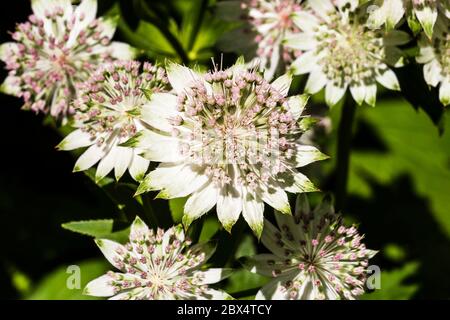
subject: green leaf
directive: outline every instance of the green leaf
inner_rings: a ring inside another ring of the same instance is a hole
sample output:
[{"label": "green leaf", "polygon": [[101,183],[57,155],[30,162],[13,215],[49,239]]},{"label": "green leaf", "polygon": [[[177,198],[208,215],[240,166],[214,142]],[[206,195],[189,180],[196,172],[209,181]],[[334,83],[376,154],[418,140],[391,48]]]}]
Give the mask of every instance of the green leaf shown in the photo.
[{"label": "green leaf", "polygon": [[129,227],[122,230],[114,232],[108,234],[103,236],[102,238],[107,239],[123,244],[127,243],[129,240],[130,227]]},{"label": "green leaf", "polygon": [[184,212],[184,206],[187,200],[187,196],[183,198],[179,198],[171,199],[169,201],[169,206],[174,223],[181,223]]},{"label": "green leaf", "polygon": [[203,17],[206,7],[208,0],[194,0],[188,2],[189,6],[183,15],[183,21],[182,19],[181,29],[179,37],[181,43],[186,51],[190,51],[199,31],[199,27],[202,23]]},{"label": "green leaf", "polygon": [[100,238],[112,233],[113,228],[114,220],[110,219],[105,219],[103,220],[97,220],[79,221],[75,221],[62,224],[62,227],[67,230],[89,236],[91,236],[96,238]]},{"label": "green leaf", "polygon": [[83,295],[82,291],[88,282],[100,276],[110,269],[109,264],[103,259],[101,260],[88,260],[73,264],[75,268],[79,267],[80,283],[79,288],[70,289],[68,285],[69,277],[74,276],[73,269],[68,269],[69,265],[60,267],[43,278],[37,285],[30,295],[25,298],[29,300],[97,300],[98,298]]},{"label": "green leaf", "polygon": [[201,233],[200,232],[199,242],[205,242],[211,239],[213,236],[219,229],[221,225],[215,216],[210,216],[209,218],[208,216],[204,222]]},{"label": "green leaf", "polygon": [[406,253],[404,248],[394,243],[391,243],[387,245],[381,251],[384,256],[390,260],[396,262],[400,262],[404,261],[406,257]]},{"label": "green leaf", "polygon": [[171,44],[167,39],[163,33],[154,25],[148,22],[141,21],[135,34],[140,37],[146,41],[146,47],[145,49],[157,55],[177,55]]},{"label": "green leaf", "polygon": [[195,41],[193,41],[192,45],[188,54],[192,60],[197,59],[206,61],[212,57],[212,49],[220,37],[235,27],[233,24],[228,23],[219,20],[209,12],[206,12],[203,20],[199,27],[198,33],[196,34]]},{"label": "green leaf", "polygon": [[[234,293],[250,291],[256,291],[267,282],[270,278],[255,274],[247,270],[242,268],[242,269],[236,271],[231,275],[225,288],[226,291],[233,295]],[[255,255],[257,251],[255,246],[254,237],[250,235],[246,235],[236,251],[235,255],[235,259],[245,256],[250,256]],[[251,297],[243,296],[242,298],[246,299]]]},{"label": "green leaf", "polygon": [[[406,175],[410,177],[417,195],[428,199],[433,217],[438,223],[444,233],[450,238],[450,203],[448,199],[448,192],[450,188],[450,133],[439,136],[438,131],[423,111],[416,111],[405,102],[400,100],[389,100],[378,104],[376,108],[359,108],[361,128],[374,128],[376,134],[382,142],[386,151],[370,150],[354,150],[351,162],[349,181],[349,192],[367,199],[372,195],[371,181],[384,185],[392,184],[401,177]],[[450,117],[445,119],[445,124],[449,125]],[[364,135],[365,140],[368,135]]]},{"label": "green leaf", "polygon": [[415,262],[411,262],[406,264],[401,268],[390,271],[381,271],[381,288],[377,289],[373,292],[364,294],[361,298],[363,300],[406,300],[412,298],[419,288],[418,284],[407,284],[405,283],[407,279],[415,274],[419,266],[419,264]]},{"label": "green leaf", "polygon": [[22,295],[25,295],[29,293],[31,288],[31,284],[32,282],[29,276],[16,268],[10,268],[11,280],[12,284],[17,291]]}]

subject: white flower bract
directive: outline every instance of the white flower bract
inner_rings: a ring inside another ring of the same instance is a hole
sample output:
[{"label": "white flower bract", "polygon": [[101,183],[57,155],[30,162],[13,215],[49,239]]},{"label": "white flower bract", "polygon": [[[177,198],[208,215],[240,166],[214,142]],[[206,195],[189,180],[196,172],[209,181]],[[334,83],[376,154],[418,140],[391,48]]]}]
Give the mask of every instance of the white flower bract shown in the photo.
[{"label": "white flower bract", "polygon": [[425,64],[423,69],[425,79],[428,84],[433,87],[439,87],[439,94],[440,100],[444,106],[450,105],[450,35],[448,31],[450,24],[448,19],[439,19],[436,23],[435,32],[431,40],[427,37],[423,35],[419,40],[420,55],[416,59],[418,63]]},{"label": "white flower bract", "polygon": [[70,105],[71,100],[77,97],[79,85],[86,81],[94,70],[105,62],[117,59],[130,59],[134,56],[134,52],[128,44],[116,42],[111,42],[116,26],[114,19],[95,18],[97,9],[97,0],[82,0],[78,6],[73,6],[70,0],[32,0],[33,14],[29,17],[29,21],[17,25],[16,31],[12,33],[13,42],[4,43],[0,47],[0,59],[5,62],[9,75],[1,87],[2,92],[14,95],[23,98],[24,102],[23,108],[39,112],[49,113],[58,120],[67,121],[73,111]]},{"label": "white flower bract", "polygon": [[[376,8],[370,14],[368,22],[372,28],[378,28],[384,24],[388,30],[392,30],[398,25],[402,18],[406,16],[410,25],[413,26],[415,21],[418,21],[419,25],[424,31],[426,35],[430,38],[433,36],[434,28],[439,12],[443,10],[443,14],[448,14],[449,2],[448,0],[380,0],[372,1],[372,8]],[[417,28],[413,27],[413,31]]]},{"label": "white flower bract", "polygon": [[88,283],[84,290],[83,294],[100,297],[108,297],[115,300],[203,300],[207,299],[222,300],[232,299],[229,295],[222,291],[210,288],[209,285],[216,283],[230,275],[231,270],[218,268],[200,269],[213,253],[215,248],[210,243],[192,245],[190,240],[186,238],[181,225],[175,226],[166,231],[159,229],[155,232],[147,227],[141,219],[136,218],[131,227],[128,243],[124,245],[107,239],[95,240],[106,259],[121,272],[110,272]]},{"label": "white flower bract", "polygon": [[243,264],[252,272],[273,278],[258,292],[256,299],[288,300],[345,299],[352,299],[364,293],[365,282],[367,275],[368,260],[375,255],[376,251],[366,249],[365,245],[361,241],[364,237],[359,235],[355,226],[347,227],[341,223],[341,218],[334,210],[327,197],[315,209],[311,209],[305,195],[299,195],[294,217],[275,213],[278,228],[266,220],[261,242],[272,252],[268,254],[260,254],[253,257],[243,259]]}]

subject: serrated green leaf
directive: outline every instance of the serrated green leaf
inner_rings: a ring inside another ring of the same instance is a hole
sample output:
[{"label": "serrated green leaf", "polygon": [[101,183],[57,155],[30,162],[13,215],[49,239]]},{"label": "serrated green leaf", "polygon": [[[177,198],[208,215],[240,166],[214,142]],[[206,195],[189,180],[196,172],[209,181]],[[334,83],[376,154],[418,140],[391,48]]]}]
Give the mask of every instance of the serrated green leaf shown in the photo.
[{"label": "serrated green leaf", "polygon": [[112,233],[113,228],[114,220],[110,219],[105,219],[103,220],[98,220],[76,221],[70,222],[62,224],[62,227],[67,230],[96,238],[100,238]]},{"label": "serrated green leaf", "polygon": [[221,226],[216,217],[212,216],[213,217],[207,217],[204,223],[200,234],[199,241],[200,242],[205,242],[211,239],[214,234],[219,230],[220,226]]}]

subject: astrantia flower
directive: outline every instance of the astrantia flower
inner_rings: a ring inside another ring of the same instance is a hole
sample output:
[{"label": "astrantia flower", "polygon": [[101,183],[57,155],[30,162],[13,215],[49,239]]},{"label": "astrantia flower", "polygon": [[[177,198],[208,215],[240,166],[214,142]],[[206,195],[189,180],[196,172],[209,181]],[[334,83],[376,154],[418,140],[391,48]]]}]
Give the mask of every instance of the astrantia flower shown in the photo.
[{"label": "astrantia flower", "polygon": [[142,72],[140,68],[141,64],[136,61],[116,61],[116,62],[104,65],[89,79],[80,91],[80,96],[74,103],[75,112],[74,117],[74,125],[77,129],[68,135],[57,147],[61,150],[72,150],[84,147],[89,147],[80,157],[75,165],[74,171],[85,171],[99,162],[96,173],[97,182],[104,177],[114,168],[116,180],[121,177],[127,169],[135,180],[140,180],[144,177],[150,162],[140,156],[140,150],[120,145],[144,128],[144,124],[139,119],[144,105],[148,103],[151,94],[163,91],[168,83],[164,69],[147,63],[143,63]]},{"label": "astrantia flower", "polygon": [[282,42],[287,32],[298,32],[298,29],[292,20],[293,13],[301,10],[300,1],[296,0],[250,0],[241,2],[241,8],[247,12],[246,18],[251,30],[256,34],[254,41],[257,46],[256,55],[260,60],[261,68],[265,69],[265,77],[270,80],[283,62],[287,64],[291,62],[296,53],[295,51],[283,46]]},{"label": "astrantia flower", "polygon": [[352,299],[364,293],[364,287],[367,274],[368,260],[375,255],[376,251],[368,250],[362,242],[363,236],[359,235],[355,227],[347,227],[342,224],[341,217],[335,213],[333,207],[326,198],[315,210],[311,210],[306,196],[298,196],[295,216],[289,216],[276,213],[277,227],[265,220],[265,227],[262,237],[262,243],[273,253],[267,254],[260,254],[250,258],[244,259],[243,264],[253,272],[274,278],[257,293],[256,299],[272,299],[277,300],[292,299],[297,300],[334,299]]},{"label": "astrantia flower", "polygon": [[392,90],[399,90],[399,84],[396,75],[388,66],[399,66],[402,62],[402,52],[394,46],[409,42],[409,37],[406,33],[399,31],[392,31],[387,34],[380,30],[369,30],[365,22],[366,16],[364,8],[358,8],[349,1],[336,1],[336,6],[329,0],[316,0],[306,2],[312,11],[311,13],[303,11],[294,14],[294,21],[302,31],[288,35],[284,45],[306,52],[293,62],[291,69],[296,74],[310,74],[306,87],[307,92],[313,94],[325,87],[326,101],[328,105],[333,106],[342,98],[348,87],[356,102],[361,105],[364,101],[373,106],[376,102],[377,82]]},{"label": "astrantia flower", "polygon": [[177,94],[155,94],[150,104],[143,114],[143,120],[161,132],[146,131],[132,139],[132,146],[146,149],[145,158],[162,163],[157,169],[147,175],[138,190],[138,194],[152,190],[162,190],[158,196],[165,199],[190,196],[185,205],[183,221],[186,226],[217,205],[218,218],[226,229],[230,230],[242,212],[243,216],[255,233],[260,236],[263,226],[264,202],[287,214],[291,213],[286,191],[295,193],[315,191],[315,186],[295,169],[326,157],[314,147],[301,145],[298,140],[309,120],[301,116],[307,100],[305,96],[286,97],[292,78],[284,76],[271,83],[267,82],[260,73],[246,67],[241,60],[234,66],[228,70],[199,74],[183,66],[172,64],[167,69],[169,81]]},{"label": "astrantia flower", "polygon": [[6,67],[9,71],[9,75],[1,87],[2,92],[24,98],[24,108],[38,112],[50,113],[54,118],[66,120],[73,111],[70,106],[71,100],[77,96],[79,85],[86,81],[91,73],[102,63],[116,59],[131,59],[134,54],[132,49],[127,44],[110,41],[115,31],[115,22],[111,19],[96,18],[97,0],[82,0],[78,6],[72,6],[71,0],[32,0],[33,15],[29,16],[29,21],[17,25],[16,31],[12,33],[12,37],[16,42],[4,43],[0,48],[0,59],[6,63]]},{"label": "astrantia flower", "polygon": [[129,242],[124,245],[106,239],[96,240],[97,245],[110,263],[122,272],[110,272],[88,283],[84,290],[84,294],[101,297],[112,297],[109,299],[132,300],[156,300],[213,299],[220,300],[232,298],[224,292],[211,288],[207,285],[216,283],[231,274],[229,269],[211,268],[205,270],[201,268],[213,253],[214,249],[210,244],[199,244],[191,246],[191,241],[186,238],[181,224],[171,228],[166,231],[159,229],[155,232],[147,227],[142,220],[136,218],[131,227]]},{"label": "astrantia flower", "polygon": [[406,16],[411,25],[414,20],[419,22],[425,33],[430,39],[433,34],[434,26],[438,17],[438,13],[442,10],[444,14],[448,14],[449,2],[448,0],[377,0],[372,2],[374,10],[370,13],[370,17],[368,22],[371,27],[376,28],[385,24],[388,30],[394,29],[403,17]]},{"label": "astrantia flower", "polygon": [[440,99],[444,106],[448,106],[450,103],[450,35],[448,32],[450,24],[449,20],[439,19],[436,24],[435,32],[431,41],[423,35],[419,41],[420,53],[417,58],[417,62],[424,64],[424,74],[426,82],[431,86],[436,87],[440,85],[439,91]]}]

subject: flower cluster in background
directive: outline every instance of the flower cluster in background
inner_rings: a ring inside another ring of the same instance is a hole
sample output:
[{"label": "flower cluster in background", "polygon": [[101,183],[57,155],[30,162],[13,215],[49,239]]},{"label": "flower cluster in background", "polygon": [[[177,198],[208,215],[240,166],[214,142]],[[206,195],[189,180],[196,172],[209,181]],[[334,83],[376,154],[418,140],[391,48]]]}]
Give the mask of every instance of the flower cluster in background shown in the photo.
[{"label": "flower cluster in background", "polygon": [[[150,203],[147,224],[138,217],[125,217],[131,226],[126,245],[103,237],[95,241],[106,258],[119,272],[111,271],[89,283],[83,292],[88,295],[118,299],[232,299],[231,295],[216,287],[234,271],[222,266],[206,264],[216,250],[211,243],[200,243],[198,239],[206,213],[215,211],[221,227],[233,237],[247,227],[236,227],[241,215],[254,234],[271,253],[259,253],[241,260],[244,268],[270,278],[257,292],[255,299],[354,299],[365,293],[369,262],[377,251],[367,249],[355,225],[347,227],[327,196],[315,209],[310,208],[307,194],[320,191],[303,167],[328,158],[317,145],[304,145],[304,133],[310,134],[315,120],[308,104],[310,97],[322,92],[327,106],[336,107],[346,94],[359,105],[376,106],[380,85],[391,91],[402,91],[402,85],[396,69],[412,63],[420,63],[427,84],[439,91],[439,99],[444,107],[450,104],[449,1],[266,0],[222,1],[213,8],[215,13],[236,27],[223,33],[223,39],[240,34],[248,36],[249,42],[239,38],[226,42],[228,51],[245,54],[227,67],[214,63],[208,69],[189,54],[174,58],[173,52],[160,59],[147,59],[129,44],[112,41],[118,19],[112,16],[96,18],[98,0],[82,0],[78,5],[66,0],[31,0],[32,15],[11,33],[12,41],[0,46],[0,57],[9,73],[0,89],[23,100],[24,108],[53,118],[59,127],[71,128],[57,148],[77,154],[74,172],[95,170],[94,181],[99,185],[113,173],[116,182],[131,177],[129,186],[140,205]],[[154,197],[163,200],[184,199],[180,224],[163,229],[151,204]],[[292,90],[294,78],[305,82],[303,90]],[[296,207],[293,213],[290,204],[296,201]],[[192,241],[187,235],[197,233]],[[412,54],[411,45],[418,49]]]},{"label": "flower cluster in background", "polygon": [[[448,97],[448,48],[449,9],[450,5],[448,1],[424,1],[392,0],[370,1],[346,0],[333,1],[329,0],[281,1],[256,1],[241,2],[245,18],[245,24],[251,24],[238,30],[242,33],[256,32],[255,42],[259,49],[253,51],[243,50],[240,44],[236,44],[226,41],[229,50],[241,51],[251,58],[257,58],[266,69],[266,76],[270,79],[280,71],[280,59],[285,61],[284,70],[296,74],[310,74],[305,89],[307,93],[315,94],[325,87],[327,105],[332,106],[338,104],[348,88],[356,102],[360,105],[366,103],[372,106],[376,105],[377,82],[391,90],[400,90],[400,85],[396,76],[392,69],[404,66],[406,55],[398,46],[406,45],[413,40],[408,33],[395,28],[405,20],[411,25],[416,21],[420,28],[413,28],[420,39],[423,32],[423,38],[419,43],[420,47],[433,47],[435,51],[432,58],[430,53],[418,56],[418,63],[428,63],[433,57],[433,81],[428,73],[430,66],[425,67],[425,78],[428,84],[434,87],[441,83],[441,101],[445,106],[449,104]],[[219,10],[225,16],[236,1],[229,0],[219,3]],[[270,52],[271,57],[270,61],[277,65],[269,65],[266,58]],[[279,8],[290,8],[286,12]],[[229,36],[237,37],[234,32]],[[243,20],[240,15],[237,21]]]}]

